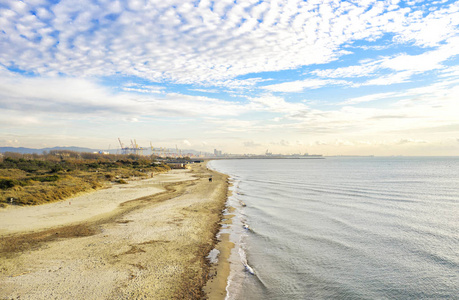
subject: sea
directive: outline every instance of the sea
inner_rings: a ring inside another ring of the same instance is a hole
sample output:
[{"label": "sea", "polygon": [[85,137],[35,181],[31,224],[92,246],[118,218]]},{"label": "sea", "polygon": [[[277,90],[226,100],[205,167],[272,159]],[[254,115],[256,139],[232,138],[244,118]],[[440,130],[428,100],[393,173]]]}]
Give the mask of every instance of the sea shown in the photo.
[{"label": "sea", "polygon": [[230,257],[231,270],[228,280],[226,299],[459,299],[459,157],[327,157],[323,159],[241,159],[209,161],[208,168],[230,175],[232,185],[228,205],[235,209],[226,213],[232,219],[232,225],[222,228],[222,232],[229,233],[231,241],[235,244]]}]

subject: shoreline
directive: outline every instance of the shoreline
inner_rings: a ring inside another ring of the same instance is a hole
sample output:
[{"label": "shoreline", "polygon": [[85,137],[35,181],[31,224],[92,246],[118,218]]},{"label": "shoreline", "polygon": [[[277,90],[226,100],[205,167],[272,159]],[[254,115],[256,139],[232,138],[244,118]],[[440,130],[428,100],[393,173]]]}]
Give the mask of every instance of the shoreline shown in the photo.
[{"label": "shoreline", "polygon": [[[210,266],[206,256],[217,243],[216,236],[220,229],[227,198],[228,186],[227,176],[211,170],[207,170],[204,164],[193,165],[191,172],[193,179],[167,184],[166,191],[121,202],[116,209],[87,218],[83,221],[42,227],[38,226],[39,230],[7,231],[0,232],[0,298],[17,299],[37,299],[58,298],[93,299],[162,298],[178,297],[198,299],[205,296],[202,288],[207,282]],[[213,182],[207,180],[212,174]],[[226,293],[226,280],[223,288]]]},{"label": "shoreline", "polygon": [[[204,292],[209,299],[226,299],[227,293],[228,279],[231,271],[230,262],[230,258],[232,250],[236,245],[230,240],[230,233],[223,233],[220,228],[218,235],[218,241],[214,248],[214,249],[218,251],[217,257],[217,261],[215,263],[211,263],[210,268],[209,277],[210,277],[206,284],[203,288]],[[228,218],[223,220],[221,223],[222,224],[232,225],[232,221],[231,219],[233,215],[227,214]]]}]

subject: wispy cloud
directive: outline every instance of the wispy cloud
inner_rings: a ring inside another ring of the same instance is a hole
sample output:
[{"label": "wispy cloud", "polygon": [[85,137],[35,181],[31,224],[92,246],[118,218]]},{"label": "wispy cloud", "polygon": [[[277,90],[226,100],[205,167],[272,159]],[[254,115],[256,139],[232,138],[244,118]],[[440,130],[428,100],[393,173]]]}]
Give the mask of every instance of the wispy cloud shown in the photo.
[{"label": "wispy cloud", "polygon": [[264,95],[264,96],[253,98],[249,98],[250,102],[249,107],[255,111],[266,111],[285,114],[294,114],[301,111],[307,111],[308,107],[302,103],[293,103],[285,101],[283,98],[270,95]]},{"label": "wispy cloud", "polygon": [[[359,65],[350,66],[341,68],[315,70],[311,72],[318,76],[326,78],[359,78],[363,77],[370,78],[363,83],[354,85],[389,85],[406,82],[410,81],[413,75],[429,71],[448,68],[443,64],[453,57],[459,55],[459,37],[453,37],[445,40],[445,44],[438,46],[435,50],[427,51],[421,54],[415,55],[409,55],[404,53],[372,60],[365,60]],[[383,74],[382,71],[390,73],[388,74]],[[327,79],[323,79],[325,82]]]},{"label": "wispy cloud", "polygon": [[390,98],[396,96],[397,94],[393,92],[388,92],[390,93],[382,93],[372,94],[354,98],[352,98],[340,103],[340,105],[350,105],[367,102],[375,101]]},{"label": "wispy cloud", "polygon": [[349,83],[343,80],[334,80],[312,79],[307,79],[305,80],[301,80],[295,81],[276,84],[264,86],[261,88],[274,92],[301,92],[307,89],[317,89],[325,86],[338,85],[349,85]]},{"label": "wispy cloud", "polygon": [[125,84],[122,88],[123,91],[132,92],[145,93],[160,94],[164,93],[164,91],[165,87],[152,85],[147,85],[135,83],[127,83],[129,84]]},{"label": "wispy cloud", "polygon": [[[107,88],[85,79],[67,78],[29,78],[0,76],[0,109],[27,112],[33,115],[52,112],[64,115],[79,115],[86,118],[96,115],[109,117],[114,115],[136,117],[143,116],[198,116],[203,115],[220,116],[237,115],[246,110],[242,105],[234,102],[227,102],[220,99],[185,95],[177,93],[169,93],[159,97],[151,95],[134,95],[126,93],[114,93]],[[152,86],[137,86],[136,90],[152,90]],[[162,88],[153,89],[161,92]]]},{"label": "wispy cloud", "polygon": [[244,147],[250,148],[254,148],[261,147],[262,145],[258,143],[256,143],[253,141],[247,141],[243,143]]}]

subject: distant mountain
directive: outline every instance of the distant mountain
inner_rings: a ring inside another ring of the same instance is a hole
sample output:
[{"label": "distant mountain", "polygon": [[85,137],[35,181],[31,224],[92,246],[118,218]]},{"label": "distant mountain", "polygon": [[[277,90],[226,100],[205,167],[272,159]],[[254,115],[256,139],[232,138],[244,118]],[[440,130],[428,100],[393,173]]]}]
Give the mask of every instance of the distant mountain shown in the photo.
[{"label": "distant mountain", "polygon": [[99,151],[99,150],[87,148],[70,146],[72,147],[58,147],[48,148],[36,149],[32,148],[16,147],[0,147],[0,153],[11,152],[19,153],[24,154],[41,154],[45,151],[50,152],[48,151],[57,150],[68,150],[78,152],[90,152],[90,153],[94,152]]}]

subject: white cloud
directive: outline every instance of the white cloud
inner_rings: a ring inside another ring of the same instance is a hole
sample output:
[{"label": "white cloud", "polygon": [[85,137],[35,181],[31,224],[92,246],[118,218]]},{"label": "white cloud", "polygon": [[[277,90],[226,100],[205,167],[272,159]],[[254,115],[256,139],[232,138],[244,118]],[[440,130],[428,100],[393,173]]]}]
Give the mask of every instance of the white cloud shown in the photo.
[{"label": "white cloud", "polygon": [[[223,134],[234,133],[244,133],[257,131],[262,130],[266,130],[265,126],[258,121],[250,120],[242,120],[234,118],[223,119],[211,118],[204,118],[204,122],[208,125],[208,133],[212,133],[216,134],[220,136]],[[225,135],[225,139],[229,136]]]},{"label": "white cloud", "polygon": [[39,118],[22,114],[21,113],[14,110],[4,110],[0,119],[0,125],[2,125],[2,127],[7,128],[11,126],[18,127],[37,126],[43,121],[39,119]]},{"label": "white cloud", "polygon": [[237,89],[250,88],[255,86],[256,85],[260,82],[269,81],[269,79],[255,78],[250,78],[242,80],[238,79],[218,80],[217,80],[210,82],[212,83],[206,83],[202,85],[206,86],[210,85],[224,87],[232,89]]},{"label": "white cloud", "polygon": [[413,42],[417,45],[424,47],[438,46],[444,41],[457,34],[457,25],[459,25],[459,2],[454,2],[449,6],[433,11],[426,15],[418,12],[414,12],[410,15],[409,19],[405,21],[408,25],[398,28],[398,34],[395,39],[400,42]]},{"label": "white cloud", "polygon": [[[385,1],[354,2],[327,0],[317,2],[288,0],[270,1],[239,1],[193,2],[180,0],[143,2],[83,1],[62,0],[57,3],[8,1],[0,12],[1,28],[6,33],[0,36],[0,63],[48,76],[61,73],[72,76],[102,76],[119,74],[149,79],[155,81],[172,81],[180,83],[197,83],[233,86],[250,86],[246,79],[239,83],[235,78],[239,75],[296,68],[300,66],[330,62],[349,52],[341,47],[357,40],[374,40],[387,33],[394,34],[396,42],[412,42],[423,47],[440,45],[457,33],[459,3],[455,3],[430,13],[419,13],[420,6],[412,9],[397,7],[397,2]],[[438,66],[438,61],[422,67],[431,68]],[[301,87],[293,86],[285,88],[297,91]],[[388,62],[388,67],[394,68],[398,66]]]},{"label": "white cloud", "polygon": [[[238,139],[239,147],[245,140],[267,145],[272,140],[297,141],[305,137],[310,145],[337,146],[378,144],[370,139],[375,135],[383,134],[387,145],[394,145],[395,141],[407,140],[406,145],[414,145],[413,141],[434,140],[411,132],[447,132],[451,135],[457,132],[458,67],[452,66],[459,53],[459,3],[453,0],[442,4],[425,1],[408,7],[398,1],[337,1],[333,0],[213,1],[170,0],[132,1],[44,1],[38,0],[22,1],[4,0],[0,13],[0,109],[3,132],[26,128],[35,133],[46,128],[56,137],[93,135],[104,126],[127,136],[141,130],[162,138],[176,134],[175,143],[216,138]],[[335,95],[339,98],[354,92],[356,87],[364,91],[375,90],[374,94],[351,98],[337,105],[330,105]],[[305,92],[315,99],[325,99],[327,106],[323,107],[321,101],[300,103],[301,94],[278,97],[269,93],[296,93]],[[112,77],[118,79],[142,82],[122,85],[112,89],[101,84]],[[226,93],[232,100],[223,100],[222,94],[203,97],[185,95],[187,87],[198,92]],[[397,85],[391,90],[386,86],[413,81],[414,88],[403,90],[407,85]],[[330,62],[344,67],[332,69],[333,64],[321,71],[321,64]],[[80,128],[88,125],[85,121],[100,125],[84,132]],[[308,75],[300,67],[318,68]],[[325,93],[323,88],[334,88],[333,93]],[[355,57],[367,58],[356,63]],[[433,84],[436,75],[442,80]],[[374,102],[360,107],[355,104]],[[195,85],[174,85],[170,83]]]},{"label": "white cloud", "polygon": [[336,140],[335,141],[335,145],[340,146],[354,146],[354,143],[348,140],[338,139]]},{"label": "white cloud", "polygon": [[452,77],[455,78],[459,78],[459,66],[454,66],[443,69],[440,73],[439,76],[439,77],[444,78]]},{"label": "white cloud", "polygon": [[[364,61],[359,65],[333,69],[315,70],[311,73],[318,76],[328,78],[349,78],[370,77],[364,83],[354,84],[354,86],[379,85],[389,85],[406,82],[410,81],[413,75],[434,70],[448,68],[443,64],[453,57],[459,55],[459,36],[445,40],[445,44],[439,46],[435,49],[418,55],[409,55],[404,53],[388,57]],[[383,71],[392,73],[386,74],[381,74]],[[324,83],[327,80],[323,79]]]},{"label": "white cloud", "polygon": [[20,146],[20,141],[17,139],[1,139],[0,142],[3,146],[8,147],[16,147]]},{"label": "white cloud", "polygon": [[419,144],[419,143],[423,144],[428,143],[426,140],[422,140],[409,138],[402,138],[397,140],[393,143],[401,145],[404,144]]},{"label": "white cloud", "polygon": [[351,98],[339,104],[344,105],[350,105],[362,103],[367,102],[376,101],[393,97],[397,95],[397,94],[393,92],[389,92],[387,93],[380,93],[367,95],[359,97]]},{"label": "white cloud", "polygon": [[[274,96],[269,94],[257,97],[248,97],[246,101],[226,101],[213,98],[192,96],[175,93],[165,94],[159,97],[154,95],[135,95],[124,93],[114,94],[108,89],[88,80],[69,78],[27,78],[15,75],[9,76],[10,72],[0,69],[0,107],[2,114],[2,123],[16,126],[34,126],[57,119],[81,120],[95,117],[99,118],[116,119],[141,123],[151,117],[171,118],[176,117],[204,118],[209,117],[225,118],[204,121],[217,125],[217,129],[235,132],[277,130],[290,130],[322,133],[341,132],[384,132],[388,128],[400,130],[444,126],[456,123],[458,112],[457,99],[459,92],[459,82],[453,68],[451,72],[444,72],[444,78],[437,83],[404,91],[371,94],[347,100],[340,105],[352,105],[366,102],[392,99],[397,101],[390,106],[375,108],[360,108],[347,106],[334,110],[323,110],[313,109],[304,103],[287,101],[282,97]],[[270,120],[265,117],[257,121],[238,119],[248,113],[271,113]]]},{"label": "white cloud", "polygon": [[448,39],[445,45],[442,45],[435,50],[426,52],[419,55],[405,55],[407,54],[398,55],[392,58],[384,59],[381,63],[381,68],[386,68],[398,71],[402,71],[423,72],[443,68],[442,63],[454,56],[459,54],[459,37],[457,37]]},{"label": "white cloud", "polygon": [[296,103],[286,102],[283,98],[270,95],[264,95],[266,96],[249,98],[250,102],[249,107],[255,111],[266,111],[279,113],[290,114],[294,114],[305,111],[309,110],[305,104],[301,103]]},{"label": "white cloud", "polygon": [[[229,102],[214,98],[200,97],[171,93],[158,97],[151,95],[134,95],[126,93],[115,94],[107,88],[85,79],[67,78],[28,78],[16,76],[7,76],[8,72],[0,70],[0,108],[4,111],[13,110],[35,117],[41,114],[60,114],[62,118],[71,115],[87,118],[94,116],[109,118],[114,115],[122,116],[123,120],[134,121],[139,121],[139,116],[162,116],[166,117],[177,116],[223,116],[238,115],[250,109],[237,102]],[[152,87],[141,87],[150,89]]]},{"label": "white cloud", "polygon": [[249,140],[251,141],[247,141],[243,142],[243,146],[249,148],[257,148],[262,146],[261,144],[257,143],[253,142],[255,141]]},{"label": "white cloud", "polygon": [[392,104],[367,107],[344,106],[333,110],[327,110],[309,109],[304,111],[298,110],[296,115],[289,119],[296,122],[280,124],[279,128],[283,127],[288,132],[297,132],[322,138],[326,136],[340,135],[344,136],[348,135],[355,136],[367,135],[372,136],[396,135],[403,132],[411,132],[422,133],[417,137],[411,137],[416,140],[425,140],[428,135],[434,132],[457,132],[457,117],[459,113],[459,107],[456,102],[459,94],[459,87],[457,79],[446,80],[420,88],[415,88],[404,91],[371,94],[346,100],[342,105],[352,105],[372,101],[382,101],[391,100]]},{"label": "white cloud", "polygon": [[374,61],[370,62],[366,62],[360,65],[331,69],[315,70],[311,73],[321,77],[335,78],[358,77],[362,77],[372,75],[376,70],[380,68],[379,64]]},{"label": "white cloud", "polygon": [[410,71],[405,71],[403,72],[396,73],[394,74],[390,74],[378,76],[376,78],[370,79],[365,82],[361,84],[362,86],[379,85],[379,86],[390,85],[407,82],[410,81],[411,76],[415,73]]},{"label": "white cloud", "polygon": [[306,89],[315,89],[330,85],[347,85],[348,83],[342,80],[333,80],[311,79],[307,79],[305,80],[301,80],[270,85],[264,86],[261,88],[274,92],[301,92]]},{"label": "white cloud", "polygon": [[139,119],[135,117],[128,117],[123,119],[126,120],[124,121],[135,123],[139,122]]},{"label": "white cloud", "polygon": [[161,94],[164,92],[165,87],[153,85],[146,85],[135,83],[128,83],[130,84],[125,84],[122,88],[123,91],[132,92],[144,93]]},{"label": "white cloud", "polygon": [[284,147],[290,147],[291,145],[291,143],[289,141],[282,139],[280,141],[276,142],[272,142],[269,144],[274,145],[276,145]]},{"label": "white cloud", "polygon": [[190,89],[190,91],[193,91],[205,93],[219,93],[219,90],[215,89]]}]

